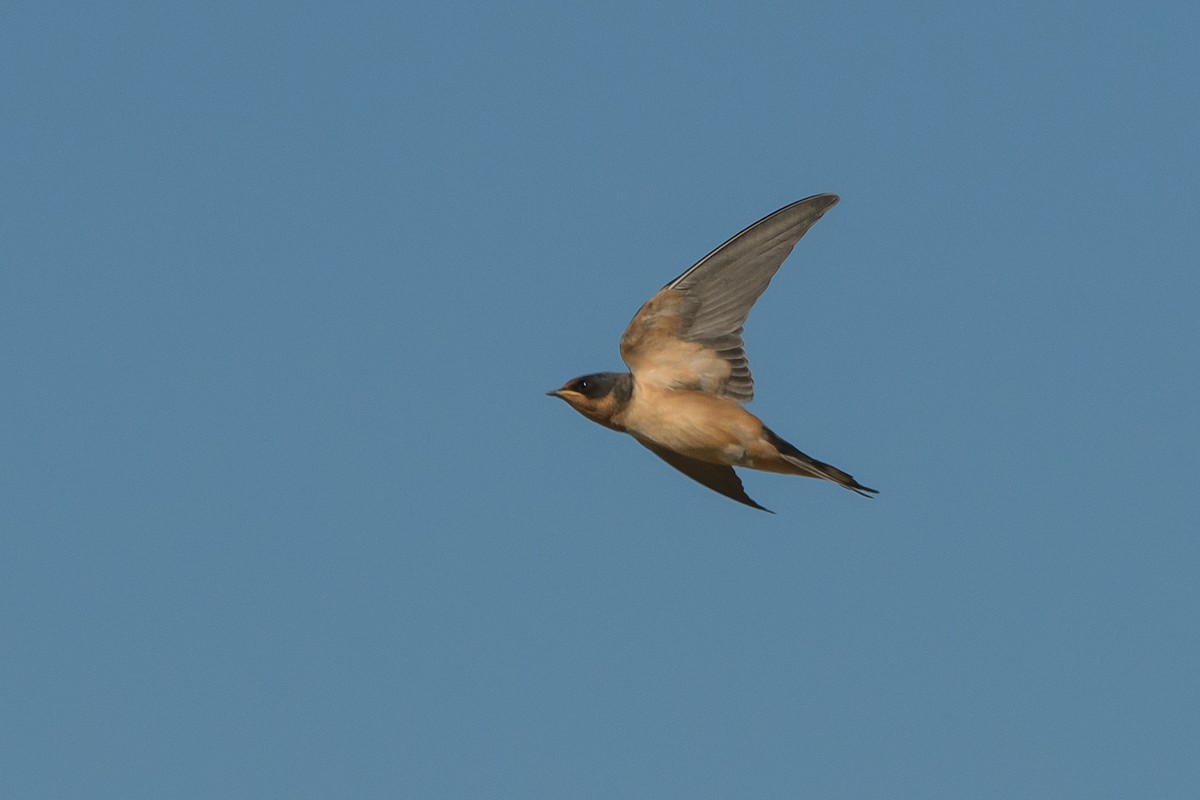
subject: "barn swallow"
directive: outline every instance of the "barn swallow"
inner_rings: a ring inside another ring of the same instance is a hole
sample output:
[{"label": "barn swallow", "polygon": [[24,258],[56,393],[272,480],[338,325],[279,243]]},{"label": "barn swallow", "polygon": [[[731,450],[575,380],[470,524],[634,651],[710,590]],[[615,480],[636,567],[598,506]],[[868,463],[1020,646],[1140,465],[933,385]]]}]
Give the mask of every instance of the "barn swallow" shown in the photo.
[{"label": "barn swallow", "polygon": [[753,382],[744,350],[743,327],[750,310],[799,239],[840,199],[834,194],[820,194],[787,205],[733,236],[652,296],[635,315],[620,340],[620,353],[630,372],[602,372],[576,378],[547,394],[560,398],[585,417],[612,430],[627,433],[674,468],[716,492],[754,508],[769,511],[748,496],[734,466],[829,480],[867,498],[876,493],[842,470],[808,456],[780,437],[740,405],[753,399]]}]

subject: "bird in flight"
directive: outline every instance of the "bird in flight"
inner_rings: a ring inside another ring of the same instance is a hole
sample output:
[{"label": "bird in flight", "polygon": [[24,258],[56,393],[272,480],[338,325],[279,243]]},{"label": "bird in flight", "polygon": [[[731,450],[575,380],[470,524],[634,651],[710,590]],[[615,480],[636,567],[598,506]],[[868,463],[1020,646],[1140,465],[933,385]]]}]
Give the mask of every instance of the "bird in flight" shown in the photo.
[{"label": "bird in flight", "polygon": [[810,457],[776,434],[740,405],[753,399],[753,381],[744,351],[743,326],[751,308],[798,241],[839,198],[833,194],[819,194],[785,206],[732,237],[653,295],[634,316],[620,340],[620,353],[630,373],[603,372],[578,377],[551,392],[588,419],[616,431],[627,433],[671,466],[714,491],[751,507],[768,511],[747,495],[734,466],[828,480],[868,498],[877,491],[862,485],[844,471]]}]

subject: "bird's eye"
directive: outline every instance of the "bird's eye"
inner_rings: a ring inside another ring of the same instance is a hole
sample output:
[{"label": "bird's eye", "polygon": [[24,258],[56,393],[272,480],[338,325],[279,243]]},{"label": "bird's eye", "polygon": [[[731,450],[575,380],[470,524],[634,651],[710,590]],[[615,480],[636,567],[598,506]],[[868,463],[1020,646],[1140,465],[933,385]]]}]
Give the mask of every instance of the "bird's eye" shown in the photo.
[{"label": "bird's eye", "polygon": [[586,392],[590,387],[589,381],[585,380],[581,380],[578,384],[578,389],[582,392]]}]

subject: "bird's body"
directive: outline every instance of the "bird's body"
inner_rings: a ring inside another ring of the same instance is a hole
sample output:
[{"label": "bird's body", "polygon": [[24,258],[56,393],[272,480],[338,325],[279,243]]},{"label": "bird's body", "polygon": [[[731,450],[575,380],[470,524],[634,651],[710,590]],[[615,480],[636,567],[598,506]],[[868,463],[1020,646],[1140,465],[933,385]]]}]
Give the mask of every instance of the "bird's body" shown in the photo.
[{"label": "bird's body", "polygon": [[635,383],[633,396],[627,406],[614,419],[638,440],[653,443],[689,457],[726,465],[754,466],[745,462],[761,438],[762,423],[733,400],[697,391],[666,389],[652,385],[641,387]]},{"label": "bird's body", "polygon": [[795,244],[827,208],[838,202],[835,195],[816,195],[779,210],[729,240],[654,295],[633,318],[621,340],[621,353],[630,373],[599,373],[576,378],[550,394],[561,398],[586,417],[609,428],[629,434],[669,464],[712,489],[745,504],[762,508],[747,496],[733,466],[830,480],[867,497],[872,492],[843,471],[807,456],[775,434],[740,404],[753,398],[753,383],[743,349],[742,326],[751,307]]}]

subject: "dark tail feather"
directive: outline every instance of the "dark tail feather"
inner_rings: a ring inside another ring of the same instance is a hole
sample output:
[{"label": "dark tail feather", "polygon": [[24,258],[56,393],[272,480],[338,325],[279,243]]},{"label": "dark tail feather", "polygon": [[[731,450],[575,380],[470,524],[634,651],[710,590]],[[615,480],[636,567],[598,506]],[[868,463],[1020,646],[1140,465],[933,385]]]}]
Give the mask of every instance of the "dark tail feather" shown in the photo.
[{"label": "dark tail feather", "polygon": [[764,435],[786,461],[798,467],[814,477],[832,481],[864,497],[870,498],[873,494],[878,494],[877,490],[864,486],[856,481],[851,475],[833,466],[812,458],[799,450],[764,426]]}]

